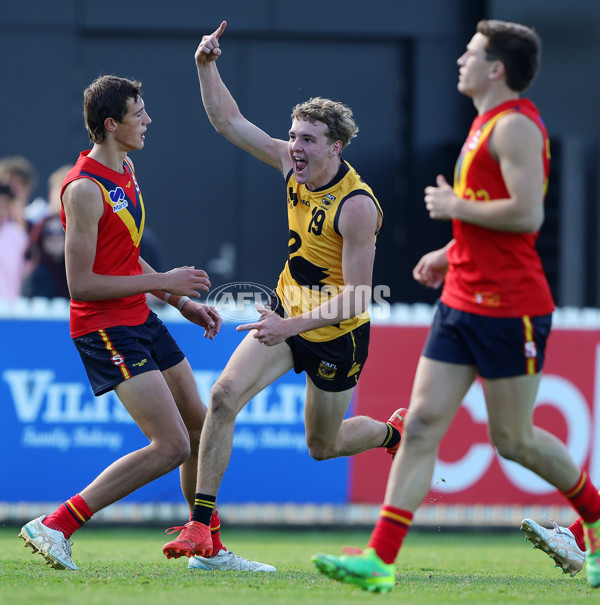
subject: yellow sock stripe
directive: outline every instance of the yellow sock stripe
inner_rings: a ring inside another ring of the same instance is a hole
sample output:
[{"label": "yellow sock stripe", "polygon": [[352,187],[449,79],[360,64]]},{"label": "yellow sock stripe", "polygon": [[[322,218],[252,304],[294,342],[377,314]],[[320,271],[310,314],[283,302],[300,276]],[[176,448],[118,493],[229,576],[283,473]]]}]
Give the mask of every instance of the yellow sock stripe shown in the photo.
[{"label": "yellow sock stripe", "polygon": [[413,520],[406,517],[389,511],[382,510],[380,514],[381,517],[387,517],[391,519],[399,522],[408,526],[410,526]]},{"label": "yellow sock stripe", "polygon": [[85,518],[76,508],[69,499],[65,503],[71,510],[81,521],[82,523],[86,523],[86,519]]},{"label": "yellow sock stripe", "polygon": [[207,508],[214,508],[215,504],[216,503],[208,500],[202,500],[196,499],[194,503],[195,506],[203,506]]},{"label": "yellow sock stripe", "polygon": [[578,495],[581,490],[587,479],[587,475],[585,471],[582,472],[580,479],[574,488],[568,492],[563,492],[563,494],[566,498],[571,499]]},{"label": "yellow sock stripe", "polygon": [[391,425],[386,423],[386,428],[387,426],[388,433],[386,437],[383,442],[381,447],[386,447],[393,435],[393,429]]}]

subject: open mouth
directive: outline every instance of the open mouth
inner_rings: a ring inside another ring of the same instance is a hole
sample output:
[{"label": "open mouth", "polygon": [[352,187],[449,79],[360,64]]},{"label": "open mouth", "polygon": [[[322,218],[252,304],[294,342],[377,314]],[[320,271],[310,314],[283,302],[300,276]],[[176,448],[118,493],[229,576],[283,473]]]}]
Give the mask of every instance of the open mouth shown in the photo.
[{"label": "open mouth", "polygon": [[296,174],[302,174],[304,170],[305,170],[307,166],[307,162],[301,158],[297,157],[294,157],[295,166],[295,170]]}]

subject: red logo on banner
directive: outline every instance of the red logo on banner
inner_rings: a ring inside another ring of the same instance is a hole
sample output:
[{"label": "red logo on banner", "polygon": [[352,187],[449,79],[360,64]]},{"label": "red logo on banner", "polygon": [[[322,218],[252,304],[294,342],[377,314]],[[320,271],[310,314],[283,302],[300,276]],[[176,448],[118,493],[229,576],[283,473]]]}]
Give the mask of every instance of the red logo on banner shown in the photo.
[{"label": "red logo on banner", "polygon": [[[487,417],[482,386],[478,380],[471,388],[441,444],[430,493],[424,503],[471,504],[565,505],[564,498],[550,485],[518,464],[501,459],[490,443],[487,431]],[[595,425],[600,423],[600,330],[566,330],[554,328],[548,343],[545,364],[534,414],[535,424],[553,433],[567,445],[576,463],[587,469],[595,485],[600,483],[600,441]],[[354,413],[386,420],[395,409],[408,406],[415,371],[428,331],[427,327],[376,326],[372,328],[369,357],[358,385]],[[381,448],[353,457],[350,492],[351,502],[382,503],[391,461]]]}]

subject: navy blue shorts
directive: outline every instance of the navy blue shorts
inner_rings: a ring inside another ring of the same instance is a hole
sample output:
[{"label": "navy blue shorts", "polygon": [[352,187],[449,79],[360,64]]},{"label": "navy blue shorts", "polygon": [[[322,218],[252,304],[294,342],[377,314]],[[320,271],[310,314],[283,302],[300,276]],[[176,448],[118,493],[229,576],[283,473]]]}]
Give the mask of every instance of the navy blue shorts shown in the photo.
[{"label": "navy blue shorts", "polygon": [[116,326],[96,331],[72,339],[81,357],[95,396],[106,393],[125,380],[148,371],[155,370],[163,371],[180,363],[185,357],[181,350],[162,322],[151,310],[146,323],[135,326]]},{"label": "navy blue shorts", "polygon": [[[305,372],[319,389],[329,392],[340,392],[355,387],[368,356],[370,336],[370,322],[366,322],[353,330],[330,341],[316,342],[309,341],[299,335],[292,336],[285,341],[291,350],[294,364],[293,369],[298,374]],[[272,294],[268,306],[283,318],[284,312],[283,307],[276,296]]]},{"label": "navy blue shorts", "polygon": [[552,314],[533,317],[501,318],[484,316],[456,310],[438,301],[432,324],[423,353],[425,357],[444,362],[476,366],[480,376],[489,379],[510,377],[538,373],[543,367],[546,343],[551,330]]}]

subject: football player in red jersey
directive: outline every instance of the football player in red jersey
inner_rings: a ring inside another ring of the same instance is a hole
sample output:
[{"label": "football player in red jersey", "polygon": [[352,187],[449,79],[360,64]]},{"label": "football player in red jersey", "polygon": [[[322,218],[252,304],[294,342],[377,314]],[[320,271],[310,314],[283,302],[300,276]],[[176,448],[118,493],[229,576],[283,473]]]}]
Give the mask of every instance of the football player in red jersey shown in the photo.
[{"label": "football player in red jersey", "polygon": [[428,338],[417,369],[403,437],[390,473],[383,507],[367,549],[359,555],[315,555],[314,562],[325,575],[375,591],[390,590],[394,583],[394,562],[416,512],[430,488],[438,447],[466,393],[478,376],[483,381],[490,438],[501,456],[520,463],[556,487],[582,516],[589,552],[587,566],[590,585],[600,586],[600,496],[584,470],[576,465],[562,441],[531,423],[554,305],[534,243],[544,218],[544,198],[549,168],[548,134],[533,102],[520,96],[538,72],[541,42],[534,30],[519,24],[493,20],[480,22],[464,53],[458,58],[458,91],[472,99],[477,114],[458,159],[452,186],[439,174],[435,185],[425,188],[424,204],[432,220],[452,220],[453,239],[443,248],[424,255],[413,270],[415,280],[434,289],[444,284]]},{"label": "football player in red jersey", "polygon": [[[206,272],[189,265],[158,274],[140,256],[139,248],[145,221],[145,209],[129,152],[143,149],[150,118],[145,107],[139,82],[108,75],[97,79],[84,91],[84,116],[92,148],[81,153],[76,164],[64,180],[61,193],[61,215],[66,234],[66,268],[71,299],[70,312],[71,335],[83,362],[95,395],[113,390],[151,443],[116,460],[88,485],[48,516],[42,516],[27,523],[19,534],[34,552],[40,552],[53,568],[77,570],[72,558],[69,537],[97,512],[175,468],[180,467],[182,492],[193,509],[200,434],[207,414],[190,365],[166,327],[146,303],[146,293],[151,293],[179,310],[186,319],[204,328],[204,336],[212,340],[220,331],[221,319],[215,308],[192,301],[189,297],[209,290],[210,282]],[[212,531],[206,545],[206,554],[226,552],[219,538],[219,521],[216,513],[211,520]],[[260,565],[236,556],[236,566],[241,562]],[[224,566],[230,565],[232,557],[228,556]]]}]

